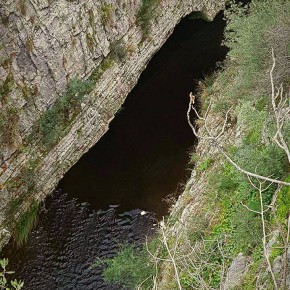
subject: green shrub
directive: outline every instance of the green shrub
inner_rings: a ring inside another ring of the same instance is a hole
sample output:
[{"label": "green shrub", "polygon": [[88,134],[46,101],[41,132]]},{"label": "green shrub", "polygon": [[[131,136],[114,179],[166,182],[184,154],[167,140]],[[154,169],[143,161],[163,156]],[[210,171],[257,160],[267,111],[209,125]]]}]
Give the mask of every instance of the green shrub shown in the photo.
[{"label": "green shrub", "polygon": [[148,254],[145,249],[138,249],[133,246],[124,246],[120,251],[115,257],[111,259],[106,261],[106,268],[103,273],[104,279],[107,283],[113,283],[125,288],[134,289],[144,281],[145,281],[142,285],[142,289],[151,289],[152,283],[152,278],[155,273],[154,263],[150,263],[148,258]]},{"label": "green shrub", "polygon": [[7,99],[9,95],[12,91],[14,88],[15,82],[12,74],[10,73],[9,73],[4,81],[0,86],[0,101],[3,101]]},{"label": "green shrub", "polygon": [[113,64],[114,63],[113,59],[111,55],[110,55],[106,57],[100,65],[93,70],[89,78],[89,80],[90,80],[94,83],[98,82],[101,77],[105,71],[109,69]]},{"label": "green shrub", "polygon": [[113,60],[118,61],[123,61],[127,55],[127,50],[124,41],[121,39],[116,41],[112,43],[111,42],[110,48],[110,52],[113,59]]},{"label": "green shrub", "polygon": [[141,28],[143,39],[147,38],[151,30],[151,22],[154,17],[155,17],[156,13],[157,5],[158,5],[160,0],[142,0],[142,2],[141,6],[136,15],[137,25],[141,27]]},{"label": "green shrub", "polygon": [[[287,169],[287,160],[285,154],[279,147],[272,143],[265,145],[250,143],[251,144],[242,145],[239,149],[235,157],[236,161],[245,169],[249,171],[257,173],[264,176],[272,176],[276,178],[282,178],[284,173]],[[275,160],[275,162],[272,161]]]},{"label": "green shrub", "polygon": [[14,238],[17,244],[20,245],[27,241],[28,236],[30,232],[36,223],[37,218],[39,209],[39,204],[35,201],[31,206],[29,210],[22,214],[17,222],[14,233]]},{"label": "green shrub", "polygon": [[255,247],[261,243],[262,231],[260,216],[250,211],[241,205],[240,205],[235,208],[235,210],[232,215],[231,220],[234,230],[232,234],[232,242],[234,245],[234,250],[235,248],[234,254],[236,255],[241,252],[247,255],[251,254]]},{"label": "green shrub", "polygon": [[[277,218],[279,222],[284,223],[286,223],[285,222],[290,214],[290,187],[286,187],[286,186],[280,190],[278,194],[276,206],[277,208]],[[289,175],[287,179],[286,177],[286,181],[290,182],[290,179]]]},{"label": "green shrub", "polygon": [[7,107],[1,112],[0,113],[0,130],[1,128],[0,135],[0,141],[1,145],[11,146],[14,143],[17,132],[18,126],[19,117],[18,112],[16,108],[12,106],[8,107]]},{"label": "green shrub", "polygon": [[48,148],[50,148],[58,142],[60,138],[66,134],[66,130],[71,121],[73,115],[80,111],[81,107],[80,106],[82,100],[84,96],[90,92],[94,88],[94,83],[90,80],[79,80],[74,77],[69,83],[65,94],[59,97],[52,107],[45,112],[39,119],[39,132],[42,143]]},{"label": "green shrub", "polygon": [[204,171],[208,169],[214,162],[214,160],[212,158],[208,158],[204,160],[198,165],[197,170],[200,171]]},{"label": "green shrub", "polygon": [[94,52],[95,42],[95,41],[92,35],[88,32],[86,34],[86,42],[90,52],[92,53]]},{"label": "green shrub", "polygon": [[107,4],[103,4],[101,8],[101,21],[103,24],[104,25],[110,25],[112,21],[114,12],[114,6],[111,4],[105,3]]},{"label": "green shrub", "polygon": [[[47,110],[43,114],[40,118],[36,130],[38,133],[42,144],[48,149],[54,146],[66,133],[73,119],[81,111],[81,103],[85,95],[89,94],[93,89],[101,77],[103,73],[113,65],[113,61],[111,56],[109,56],[103,60],[99,66],[94,69],[88,79],[82,80],[74,78],[69,82],[65,93],[59,97],[53,105]],[[29,144],[35,137],[35,131],[26,139]]]}]

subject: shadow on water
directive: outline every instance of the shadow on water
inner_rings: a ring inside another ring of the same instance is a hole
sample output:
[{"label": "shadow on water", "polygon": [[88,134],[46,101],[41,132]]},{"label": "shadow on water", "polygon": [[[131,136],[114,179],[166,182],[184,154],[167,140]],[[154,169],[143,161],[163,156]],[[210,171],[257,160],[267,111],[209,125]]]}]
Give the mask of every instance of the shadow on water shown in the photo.
[{"label": "shadow on water", "polygon": [[[37,226],[30,235],[27,243],[18,250],[11,242],[4,250],[3,255],[9,258],[12,269],[16,270],[16,276],[25,280],[25,289],[33,290],[40,289],[119,289],[104,283],[101,276],[102,268],[90,269],[96,257],[107,258],[113,256],[121,243],[141,243],[146,235],[154,232],[153,225],[157,218],[167,213],[167,204],[161,200],[169,194],[178,191],[178,183],[185,182],[188,175],[187,166],[189,148],[193,146],[195,141],[186,120],[189,92],[195,90],[197,81],[214,70],[217,62],[224,59],[226,51],[221,45],[224,26],[223,15],[219,14],[213,22],[209,23],[199,20],[183,19],[161,49],[152,59],[135,87],[128,96],[121,111],[111,123],[109,130],[96,145],[73,166],[65,176],[52,196],[47,198]],[[149,211],[146,215],[141,215],[141,210]]]}]

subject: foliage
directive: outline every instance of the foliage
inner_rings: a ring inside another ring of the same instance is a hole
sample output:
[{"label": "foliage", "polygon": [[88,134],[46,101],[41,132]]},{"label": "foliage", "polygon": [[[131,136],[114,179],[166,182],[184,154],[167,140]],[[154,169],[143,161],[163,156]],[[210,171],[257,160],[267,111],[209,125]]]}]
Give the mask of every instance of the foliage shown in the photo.
[{"label": "foliage", "polygon": [[116,41],[112,43],[111,42],[110,49],[111,55],[113,59],[113,60],[118,61],[116,60],[120,61],[124,60],[124,59],[127,55],[127,49],[126,49],[124,41],[121,39]]},{"label": "foliage", "polygon": [[12,91],[14,87],[15,82],[14,81],[13,75],[10,72],[6,77],[4,81],[0,86],[0,101],[6,100],[7,99],[9,95]]},{"label": "foliage", "polygon": [[5,213],[9,218],[13,219],[14,217],[15,212],[19,210],[19,208],[23,202],[24,201],[23,197],[16,197],[18,198],[14,198],[10,200],[7,206]]},{"label": "foliage", "polygon": [[113,283],[125,288],[134,289],[138,285],[145,281],[142,285],[143,289],[151,289],[152,277],[155,272],[154,266],[148,259],[148,254],[145,248],[139,249],[133,246],[127,246],[122,247],[118,254],[113,258],[105,261],[106,267],[103,273],[104,278],[107,283]]},{"label": "foliage", "polygon": [[207,170],[213,163],[215,161],[211,158],[208,158],[204,160],[200,163],[199,164],[197,167],[198,172],[199,171],[203,171]]},{"label": "foliage", "polygon": [[13,289],[18,290],[22,289],[24,285],[24,283],[15,279],[13,280],[8,279],[6,276],[15,273],[12,271],[8,271],[7,269],[8,263],[8,259],[2,258],[4,259],[0,259],[0,289],[11,290]]},{"label": "foliage", "polygon": [[[277,61],[279,65],[276,70],[276,75],[280,76],[275,80],[279,84],[288,79],[290,66],[286,60],[289,56],[288,50],[281,47],[287,47],[287,42],[289,45],[289,22],[290,2],[281,0],[274,1],[270,0],[264,0],[262,1],[253,1],[250,5],[243,8],[239,5],[232,5],[232,8],[227,10],[226,14],[228,21],[226,29],[226,39],[225,43],[230,49],[227,60],[226,69],[219,78],[219,84],[223,89],[224,98],[238,99],[237,98],[253,99],[253,96],[265,96],[270,92],[269,77],[267,72],[271,64],[270,51],[273,47],[277,54]],[[283,69],[283,73],[278,72]]]},{"label": "foliage", "polygon": [[[276,214],[277,212],[277,219],[280,223],[284,224],[290,214],[290,187],[283,187],[279,192],[278,194],[276,208],[277,206]],[[286,181],[290,182],[290,177],[289,175],[286,179]]]},{"label": "foliage", "polygon": [[75,78],[70,81],[68,85],[66,93],[58,98],[54,105],[43,114],[39,120],[39,131],[41,138],[42,143],[49,148],[53,146],[59,139],[65,135],[65,130],[68,125],[70,121],[70,116],[80,109],[80,104],[85,94],[89,93],[92,89],[92,82],[88,81],[82,81]]},{"label": "foliage", "polygon": [[[113,65],[112,59],[110,56],[105,59],[102,62],[98,67],[93,70],[89,78],[85,80],[74,78],[69,82],[65,93],[59,97],[53,105],[40,117],[38,127],[37,129],[42,143],[48,149],[54,146],[67,132],[69,126],[74,118],[81,110],[81,103],[85,95],[89,94],[93,89],[105,71]],[[27,142],[32,141],[33,135],[30,135]]]},{"label": "foliage", "polygon": [[111,4],[106,3],[102,5],[101,10],[101,21],[103,24],[104,25],[110,25],[112,21],[114,10],[114,6]]},{"label": "foliage", "polygon": [[107,56],[109,57],[105,58],[101,64],[93,70],[89,78],[89,80],[90,80],[95,83],[99,81],[99,80],[106,70],[108,70],[113,64],[113,60],[111,56]]},{"label": "foliage", "polygon": [[155,16],[156,10],[160,0],[142,0],[142,2],[141,6],[136,15],[137,25],[141,27],[141,28],[143,39],[147,38],[150,32],[151,28],[151,22],[152,20]]},{"label": "foliage", "polygon": [[88,31],[86,34],[86,42],[90,52],[92,53],[94,52],[95,42],[94,38]]},{"label": "foliage", "polygon": [[[269,98],[270,93],[268,72],[272,61],[270,51],[270,47],[277,47],[276,43],[278,38],[282,38],[283,33],[277,36],[270,36],[269,31],[287,31],[286,25],[282,25],[282,21],[290,23],[285,16],[285,11],[290,12],[290,5],[284,1],[253,1],[251,5],[245,9],[238,5],[233,5],[231,9],[226,12],[228,20],[226,36],[226,43],[230,50],[223,69],[215,75],[214,82],[203,83],[201,87],[204,107],[208,107],[208,98],[214,99],[213,109],[217,112],[223,114],[231,105],[234,109],[239,128],[241,132],[239,145],[231,153],[232,159],[244,169],[266,176],[282,179],[288,174],[289,168],[285,154],[273,141],[275,130]],[[217,240],[226,234],[227,238],[223,250],[227,257],[235,257],[240,251],[248,255],[257,252],[260,248],[262,233],[260,215],[249,210],[260,211],[260,201],[258,193],[244,176],[237,172],[233,166],[226,163],[211,173],[208,180],[207,197],[207,202],[217,208],[217,222],[211,229],[207,229]],[[289,210],[287,189],[282,189],[278,196],[277,207],[277,212],[279,219],[284,222]],[[276,73],[279,75],[274,81],[278,84],[289,77],[289,69],[279,63]],[[269,205],[277,186],[270,186],[263,194],[264,209]],[[288,58],[284,49],[276,49],[275,54],[277,59],[282,60]],[[257,270],[261,265],[261,258],[251,269],[251,277],[255,276]],[[270,215],[266,211],[265,216],[267,228],[270,221]],[[285,126],[284,133],[287,140],[289,121]],[[282,74],[278,72],[283,69],[288,73]],[[243,285],[244,289],[253,289]],[[211,271],[219,271],[213,267]],[[280,43],[285,43],[285,39]]]},{"label": "foliage", "polygon": [[1,145],[5,145],[9,146],[13,144],[15,140],[15,137],[17,132],[19,116],[16,108],[12,106],[11,106],[4,108],[6,109],[1,112],[0,113],[0,141]]},{"label": "foliage", "polygon": [[29,233],[34,226],[36,222],[38,214],[39,209],[39,205],[35,200],[31,206],[29,210],[22,214],[17,222],[15,229],[15,233],[14,237],[17,244],[20,245],[26,242]]}]

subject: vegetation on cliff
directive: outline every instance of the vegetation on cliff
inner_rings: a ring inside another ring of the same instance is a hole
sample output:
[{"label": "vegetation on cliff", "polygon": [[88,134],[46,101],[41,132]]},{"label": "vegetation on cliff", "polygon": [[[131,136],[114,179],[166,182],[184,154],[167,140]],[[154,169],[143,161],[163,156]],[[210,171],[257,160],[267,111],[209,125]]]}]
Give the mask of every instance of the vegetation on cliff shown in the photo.
[{"label": "vegetation on cliff", "polygon": [[[290,39],[290,2],[279,0],[254,1],[248,6],[244,7],[234,4],[226,11],[227,27],[225,34],[225,43],[229,48],[228,56],[221,70],[204,81],[200,87],[199,99],[201,103],[200,117],[198,121],[199,131],[194,131],[200,138],[200,146],[207,146],[209,153],[195,153],[193,159],[196,169],[196,184],[202,183],[199,193],[195,193],[193,189],[187,187],[178,204],[187,208],[187,217],[183,225],[177,210],[170,216],[165,227],[163,223],[160,228],[160,233],[154,242],[155,248],[151,249],[149,244],[129,255],[123,249],[118,256],[110,262],[104,273],[106,278],[112,282],[131,287],[133,285],[139,289],[218,289],[222,287],[240,289],[256,289],[261,286],[265,289],[286,289],[286,281],[288,269],[287,250],[289,246],[289,233],[290,221],[289,217],[290,199],[289,180],[289,146],[290,142],[289,99],[288,91],[290,71],[289,55]],[[244,255],[245,267],[241,270],[240,280],[231,281],[228,269],[239,253]],[[272,269],[277,257],[282,260],[280,268]],[[149,276],[148,266],[153,271]],[[137,257],[144,261],[140,264]],[[218,137],[215,132],[222,132]],[[194,206],[197,199],[199,206]],[[147,252],[147,260],[143,260]],[[126,260],[126,268],[122,267]],[[138,264],[138,272],[134,270]]]},{"label": "vegetation on cliff", "polygon": [[150,32],[152,23],[152,20],[156,14],[157,6],[158,5],[160,0],[142,0],[142,3],[140,8],[136,16],[137,23],[141,28],[143,39],[147,38]]}]

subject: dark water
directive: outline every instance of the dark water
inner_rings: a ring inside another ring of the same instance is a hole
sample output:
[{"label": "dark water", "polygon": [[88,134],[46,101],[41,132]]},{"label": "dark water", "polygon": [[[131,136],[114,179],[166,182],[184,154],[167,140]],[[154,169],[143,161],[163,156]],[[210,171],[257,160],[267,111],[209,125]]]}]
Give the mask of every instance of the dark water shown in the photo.
[{"label": "dark water", "polygon": [[[104,136],[65,176],[52,196],[47,199],[40,215],[38,224],[30,235],[27,243],[18,249],[11,243],[4,250],[3,255],[9,258],[11,268],[15,270],[18,278],[25,279],[25,289],[33,290],[70,289],[120,289],[111,285],[105,285],[101,276],[101,268],[92,269],[91,266],[96,257],[107,258],[113,256],[117,251],[121,243],[142,243],[146,235],[153,234],[156,219],[165,214],[168,210],[163,198],[169,194],[180,191],[178,185],[186,180],[188,172],[187,167],[189,148],[193,146],[195,141],[186,120],[189,92],[195,90],[197,81],[214,70],[218,61],[223,60],[226,50],[220,46],[223,35],[224,24],[221,13],[213,22],[209,23],[199,20],[184,19],[176,28],[173,34],[148,65],[136,86],[126,99],[123,109],[112,122],[109,130]],[[141,215],[141,210],[149,211],[146,215]]]}]

